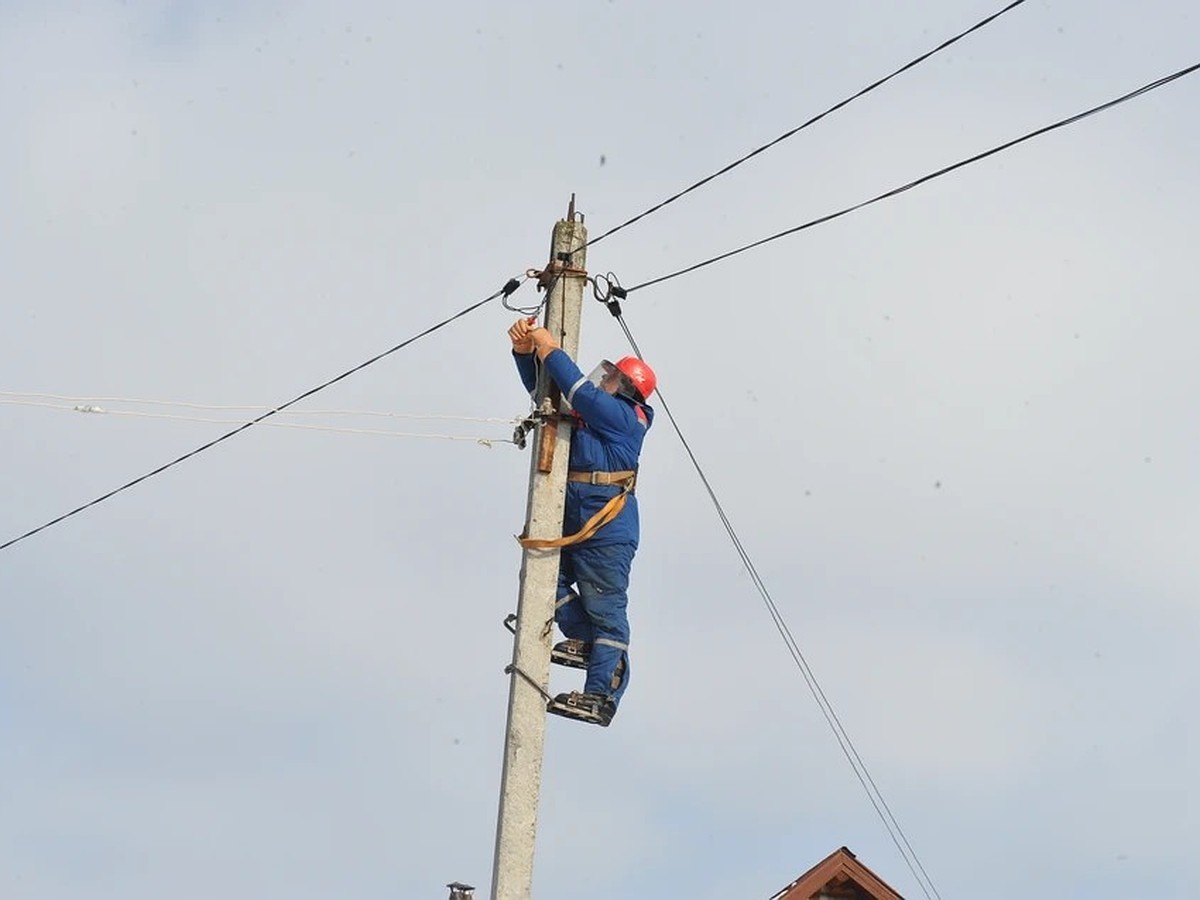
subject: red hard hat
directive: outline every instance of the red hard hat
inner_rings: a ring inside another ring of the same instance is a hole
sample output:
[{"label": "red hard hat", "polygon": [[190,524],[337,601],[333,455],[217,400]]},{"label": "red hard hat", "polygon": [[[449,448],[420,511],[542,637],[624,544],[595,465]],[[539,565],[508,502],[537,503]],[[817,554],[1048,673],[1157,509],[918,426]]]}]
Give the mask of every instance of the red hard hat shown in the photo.
[{"label": "red hard hat", "polygon": [[628,356],[618,360],[615,364],[616,368],[624,374],[633,384],[641,395],[642,400],[647,400],[656,388],[656,376],[652,369],[643,361],[636,357]]}]

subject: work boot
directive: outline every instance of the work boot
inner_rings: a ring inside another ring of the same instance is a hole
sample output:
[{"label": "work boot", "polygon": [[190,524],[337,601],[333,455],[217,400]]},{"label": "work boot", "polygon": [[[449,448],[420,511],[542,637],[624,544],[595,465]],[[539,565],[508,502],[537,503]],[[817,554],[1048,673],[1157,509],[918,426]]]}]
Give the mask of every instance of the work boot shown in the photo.
[{"label": "work boot", "polygon": [[547,711],[553,714],[604,727],[609,725],[616,712],[616,705],[603,695],[577,692],[561,693],[548,703]]},{"label": "work boot", "polygon": [[565,666],[582,669],[587,669],[592,648],[590,643],[577,639],[567,639],[555,644],[551,651],[551,662]]}]

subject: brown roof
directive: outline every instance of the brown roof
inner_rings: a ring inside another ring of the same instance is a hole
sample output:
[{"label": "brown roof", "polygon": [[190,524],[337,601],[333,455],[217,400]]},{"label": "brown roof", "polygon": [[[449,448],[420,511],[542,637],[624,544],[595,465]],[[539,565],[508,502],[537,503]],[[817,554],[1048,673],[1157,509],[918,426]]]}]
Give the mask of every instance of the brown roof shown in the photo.
[{"label": "brown roof", "polygon": [[820,894],[840,900],[904,900],[899,894],[861,863],[849,849],[843,846],[818,863],[793,882],[772,896],[769,900],[813,900]]}]

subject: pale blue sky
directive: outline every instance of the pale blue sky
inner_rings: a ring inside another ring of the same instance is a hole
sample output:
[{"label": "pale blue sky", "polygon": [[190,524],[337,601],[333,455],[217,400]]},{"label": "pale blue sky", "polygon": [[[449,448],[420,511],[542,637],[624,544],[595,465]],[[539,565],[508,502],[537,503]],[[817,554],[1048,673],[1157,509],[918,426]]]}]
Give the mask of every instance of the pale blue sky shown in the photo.
[{"label": "pale blue sky", "polygon": [[[1196,392],[1197,75],[872,208],[628,298],[626,319],[782,612],[944,900],[1045,896],[1193,900],[1197,895],[1196,643],[1200,633]],[[594,236],[800,122],[1001,7],[1002,3],[642,4],[591,1],[577,4],[347,4],[33,3],[0,5],[1,391],[233,404],[279,404],[480,299],[545,257],[551,228],[574,190]],[[258,428],[0,554],[0,895],[18,900],[444,897],[446,881],[489,886],[511,644],[500,624],[515,602],[527,458],[510,446]],[[648,441],[641,484],[644,534],[632,581],[633,684],[611,730],[550,721],[534,896],[764,898],[842,844],[910,899],[922,896],[840,753],[663,417]],[[588,268],[637,283],[850,204],[1197,62],[1195,7],[1177,0],[1138,4],[1029,1],[953,49],[591,251]],[[178,420],[89,415],[15,404],[3,393],[2,542],[217,436],[222,426]],[[512,316],[493,304],[339,384],[303,407],[508,418],[526,410],[503,336]],[[589,302],[581,362],[626,352],[617,324]],[[322,417],[328,427],[418,429],[408,421]],[[502,424],[433,422],[426,429],[505,437]]]}]

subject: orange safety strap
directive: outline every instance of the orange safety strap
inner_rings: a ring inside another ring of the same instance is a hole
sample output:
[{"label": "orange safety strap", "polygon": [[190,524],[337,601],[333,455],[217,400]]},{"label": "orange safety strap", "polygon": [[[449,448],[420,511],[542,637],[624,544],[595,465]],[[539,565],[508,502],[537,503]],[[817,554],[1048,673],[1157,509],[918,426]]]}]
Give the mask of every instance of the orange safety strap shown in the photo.
[{"label": "orange safety strap", "polygon": [[622,510],[632,486],[631,482],[625,486],[621,492],[613,497],[590,518],[579,531],[572,535],[548,539],[540,539],[524,537],[516,538],[524,549],[551,549],[572,545],[589,539],[601,528],[616,518]]}]

